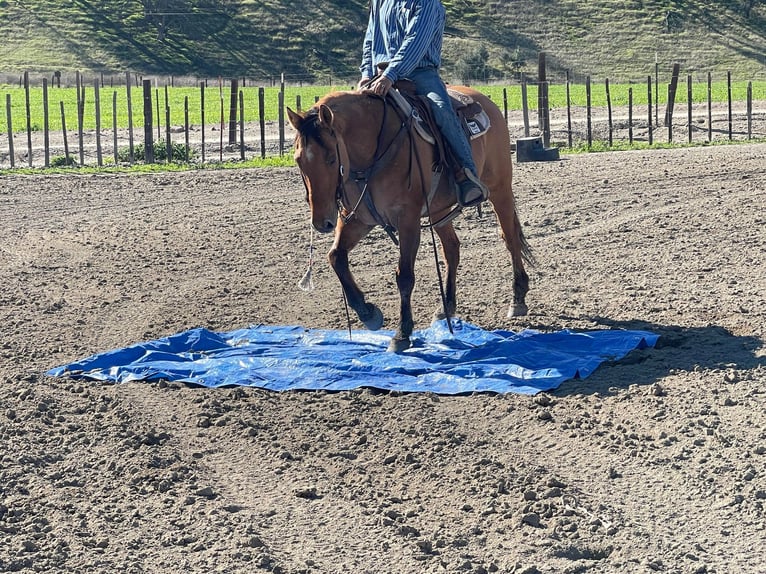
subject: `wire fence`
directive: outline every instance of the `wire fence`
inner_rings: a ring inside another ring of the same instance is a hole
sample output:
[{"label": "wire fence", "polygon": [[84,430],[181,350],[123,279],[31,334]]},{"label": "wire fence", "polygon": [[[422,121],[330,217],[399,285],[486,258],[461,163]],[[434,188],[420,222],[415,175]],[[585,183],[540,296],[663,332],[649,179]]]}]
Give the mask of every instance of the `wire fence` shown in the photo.
[{"label": "wire fence", "polygon": [[[32,79],[28,73],[20,75],[19,83],[5,86],[5,114],[0,114],[0,168],[94,165],[129,165],[139,162],[209,162],[238,161],[286,154],[292,142],[292,129],[285,119],[285,107],[304,111],[330,89],[352,89],[350,84],[335,86],[289,86],[283,77],[269,80],[259,86],[247,78],[228,79],[148,78],[128,73],[119,79],[105,75],[88,79],[76,73],[72,88],[67,85],[69,79],[55,76]],[[683,77],[676,65],[667,83],[657,73],[647,76],[645,83],[612,84],[608,81],[575,83],[568,76],[560,83],[544,76],[533,79],[522,78],[508,86],[497,84],[474,86],[491,97],[502,108],[512,139],[540,136],[548,147],[604,147],[667,143],[706,143],[718,140],[745,141],[766,139],[766,82],[710,74]]]}]

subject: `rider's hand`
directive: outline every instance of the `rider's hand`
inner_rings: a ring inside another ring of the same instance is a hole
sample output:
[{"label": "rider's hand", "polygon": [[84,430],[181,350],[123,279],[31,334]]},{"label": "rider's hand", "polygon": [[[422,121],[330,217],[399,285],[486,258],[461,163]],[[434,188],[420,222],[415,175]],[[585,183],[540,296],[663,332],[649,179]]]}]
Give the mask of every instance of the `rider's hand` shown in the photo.
[{"label": "rider's hand", "polygon": [[367,87],[363,89],[363,92],[368,93],[373,93],[382,97],[385,97],[388,92],[393,85],[390,79],[384,76],[379,76],[370,83]]},{"label": "rider's hand", "polygon": [[361,91],[362,90],[366,88],[370,82],[370,78],[366,77],[362,77],[359,81],[357,85],[357,90]]}]

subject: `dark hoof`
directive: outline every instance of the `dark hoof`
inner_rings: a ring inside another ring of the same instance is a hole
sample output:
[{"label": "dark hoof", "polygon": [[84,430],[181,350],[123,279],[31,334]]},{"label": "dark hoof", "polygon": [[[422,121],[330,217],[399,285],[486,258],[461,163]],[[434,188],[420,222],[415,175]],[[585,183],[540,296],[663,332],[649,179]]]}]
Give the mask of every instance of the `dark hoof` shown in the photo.
[{"label": "dark hoof", "polygon": [[388,352],[399,353],[404,351],[411,347],[411,342],[409,338],[401,339],[393,338],[390,343],[388,348]]},{"label": "dark hoof", "polygon": [[366,318],[360,318],[367,329],[374,331],[381,329],[384,321],[382,313],[378,307],[373,304],[369,304],[368,308],[370,312]]},{"label": "dark hoof", "polygon": [[528,311],[527,305],[523,303],[516,303],[510,305],[507,316],[509,318],[527,315]]}]

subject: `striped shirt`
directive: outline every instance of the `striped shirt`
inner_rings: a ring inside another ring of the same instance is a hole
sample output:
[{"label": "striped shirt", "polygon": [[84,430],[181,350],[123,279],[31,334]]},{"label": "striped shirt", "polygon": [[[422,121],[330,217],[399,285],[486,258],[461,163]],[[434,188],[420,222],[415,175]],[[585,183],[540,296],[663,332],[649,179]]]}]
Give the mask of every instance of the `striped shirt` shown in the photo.
[{"label": "striped shirt", "polygon": [[371,0],[370,16],[363,46],[363,55],[360,70],[363,78],[372,78],[378,64],[385,61],[389,64],[383,75],[393,82],[405,77],[417,68],[424,67],[439,68],[441,61],[442,40],[445,20],[445,10],[440,0]]}]

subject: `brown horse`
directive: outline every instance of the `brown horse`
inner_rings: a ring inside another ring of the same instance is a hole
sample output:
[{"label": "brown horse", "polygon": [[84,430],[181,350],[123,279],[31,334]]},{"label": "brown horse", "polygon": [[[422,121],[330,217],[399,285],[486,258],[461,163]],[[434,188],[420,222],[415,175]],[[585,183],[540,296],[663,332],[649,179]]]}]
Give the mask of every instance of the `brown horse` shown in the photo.
[{"label": "brown horse", "polygon": [[[335,241],[329,253],[329,261],[339,279],[348,302],[368,329],[377,330],[383,326],[383,315],[376,305],[367,302],[349,269],[348,253],[376,226],[381,225],[395,239],[398,232],[399,258],[396,279],[400,295],[400,323],[388,350],[398,352],[411,347],[410,338],[414,325],[410,298],[414,287],[414,265],[421,238],[421,221],[424,216],[437,223],[456,206],[456,192],[448,177],[442,176],[432,192],[432,167],[436,160],[436,149],[410,129],[408,121],[389,100],[359,92],[335,92],[324,97],[304,115],[288,110],[289,121],[296,130],[295,159],[304,181],[314,229],[323,233],[335,232]],[[490,191],[489,198],[501,226],[501,235],[511,256],[513,268],[513,301],[507,316],[525,315],[527,311],[525,300],[529,280],[523,264],[531,258],[517,215],[512,188],[512,170],[510,140],[503,114],[489,98],[470,88],[453,87],[481,104],[490,117],[491,127],[485,135],[472,141],[472,151],[480,177]],[[442,304],[436,314],[452,316],[456,309],[456,276],[459,260],[459,241],[452,224],[448,221],[435,227],[446,263],[446,283]]]}]

